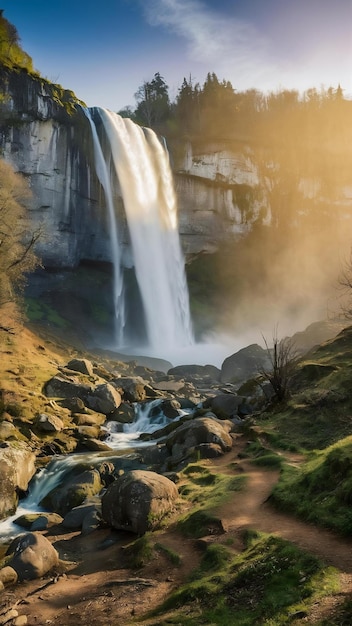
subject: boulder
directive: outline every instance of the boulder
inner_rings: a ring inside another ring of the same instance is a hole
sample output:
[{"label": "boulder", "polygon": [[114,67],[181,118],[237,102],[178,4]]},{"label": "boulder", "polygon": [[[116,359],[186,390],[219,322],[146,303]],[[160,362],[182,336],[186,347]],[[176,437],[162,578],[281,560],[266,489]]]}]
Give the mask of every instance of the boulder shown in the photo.
[{"label": "boulder", "polygon": [[103,487],[99,471],[95,469],[91,470],[87,470],[73,477],[47,494],[41,503],[42,504],[63,516],[65,516],[67,512],[83,503],[86,498],[94,495],[100,492]]},{"label": "boulder", "polygon": [[17,582],[18,578],[17,572],[15,571],[13,567],[7,566],[6,566],[0,569],[0,582],[4,585],[9,585],[14,584]]},{"label": "boulder", "polygon": [[174,503],[178,496],[178,490],[175,484],[167,478],[154,472],[141,470],[135,470],[121,476],[109,486],[102,498],[102,516],[104,521],[114,528],[130,531],[142,536],[146,532],[157,528],[164,517],[172,510]]},{"label": "boulder", "polygon": [[195,448],[201,444],[217,444],[223,453],[231,450],[233,443],[230,433],[233,427],[232,423],[227,420],[219,420],[206,417],[199,417],[185,422],[167,436],[166,441],[166,445],[175,461],[180,461],[188,456]]},{"label": "boulder", "polygon": [[140,377],[121,377],[111,380],[111,384],[119,390],[125,401],[132,402],[141,402],[145,400],[147,396],[146,389],[146,382]]},{"label": "boulder", "polygon": [[80,398],[84,403],[89,393],[93,392],[93,385],[86,383],[82,383],[78,377],[70,376],[63,373],[60,373],[51,378],[44,386],[44,392],[48,397],[63,398]]},{"label": "boulder", "polygon": [[55,513],[43,512],[45,513],[26,513],[15,519],[14,523],[28,530],[35,531],[44,530],[61,523],[63,518]]},{"label": "boulder", "polygon": [[201,379],[209,380],[218,381],[220,380],[221,372],[218,368],[212,365],[201,365],[191,364],[189,365],[182,365],[171,368],[168,372],[168,375],[176,376],[184,378],[191,381],[196,378]]},{"label": "boulder", "polygon": [[236,383],[241,383],[255,376],[263,369],[270,369],[271,363],[267,351],[257,344],[251,344],[225,359],[222,365],[221,372],[221,382],[225,383],[229,382]]},{"label": "boulder", "polygon": [[36,428],[41,432],[46,433],[60,432],[64,427],[64,423],[60,418],[56,416],[43,413],[41,413],[36,416],[35,423]]},{"label": "boulder", "polygon": [[113,420],[122,424],[129,423],[133,423],[135,419],[136,415],[135,416],[135,411],[132,405],[125,402],[122,402],[120,406],[112,413],[109,416],[109,420]]},{"label": "boulder", "polygon": [[11,438],[13,439],[17,439],[19,434],[15,426],[9,421],[4,420],[0,424],[0,441],[5,441]]},{"label": "boulder", "polygon": [[0,519],[3,519],[15,512],[18,504],[18,490],[25,492],[28,488],[29,482],[35,473],[35,454],[23,443],[17,441],[15,446],[3,443],[0,448]]},{"label": "boulder", "polygon": [[64,408],[67,408],[72,414],[87,413],[88,413],[83,401],[81,398],[73,397],[71,398],[64,398],[64,399],[60,401],[60,406]]},{"label": "boulder", "polygon": [[89,412],[85,413],[79,412],[72,415],[73,422],[78,426],[82,426],[84,425],[91,426],[102,426],[106,421],[106,415],[102,414],[103,413]]},{"label": "boulder", "polygon": [[173,399],[165,399],[163,400],[158,400],[154,403],[150,405],[149,416],[152,422],[158,423],[158,421],[164,422],[164,418],[173,419],[181,415],[181,405],[177,400]]},{"label": "boulder", "polygon": [[38,533],[34,533],[30,532],[16,538],[10,545],[6,554],[12,556],[8,562],[8,566],[15,570],[20,581],[25,580],[30,580],[42,577],[58,565],[59,558],[58,553],[46,537]]},{"label": "boulder", "polygon": [[66,514],[62,522],[62,526],[68,529],[74,530],[81,529],[84,523],[84,521],[87,517],[86,526],[91,523],[92,519],[101,520],[100,511],[95,504],[84,504],[74,508]]},{"label": "boulder", "polygon": [[80,359],[76,358],[69,361],[69,362],[66,366],[67,369],[71,370],[76,371],[89,376],[93,376],[94,372],[92,362],[87,359]]},{"label": "boulder", "polygon": [[218,418],[223,419],[230,419],[238,415],[239,410],[245,399],[241,396],[238,396],[234,394],[226,394],[220,394],[213,397],[207,399],[203,404],[203,408],[209,408]]},{"label": "boulder", "polygon": [[92,389],[87,397],[86,402],[87,406],[94,411],[108,415],[116,410],[121,405],[121,396],[118,390],[110,383],[103,383]]}]

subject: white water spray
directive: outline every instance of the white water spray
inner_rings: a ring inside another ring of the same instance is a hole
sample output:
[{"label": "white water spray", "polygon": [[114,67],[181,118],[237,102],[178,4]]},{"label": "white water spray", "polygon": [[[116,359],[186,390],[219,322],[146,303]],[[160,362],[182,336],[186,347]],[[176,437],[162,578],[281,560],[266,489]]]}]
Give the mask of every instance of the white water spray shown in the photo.
[{"label": "white water spray", "polygon": [[[181,250],[177,226],[177,208],[171,172],[166,151],[153,131],[149,129],[143,129],[131,121],[104,109],[96,109],[101,117],[110,146],[111,154],[124,203],[131,243],[136,276],[142,300],[146,324],[148,346],[153,350],[166,349],[172,350],[176,347],[192,345],[193,341],[183,255]],[[121,258],[115,257],[114,262],[121,264]],[[94,137],[98,137],[95,130]]]}]

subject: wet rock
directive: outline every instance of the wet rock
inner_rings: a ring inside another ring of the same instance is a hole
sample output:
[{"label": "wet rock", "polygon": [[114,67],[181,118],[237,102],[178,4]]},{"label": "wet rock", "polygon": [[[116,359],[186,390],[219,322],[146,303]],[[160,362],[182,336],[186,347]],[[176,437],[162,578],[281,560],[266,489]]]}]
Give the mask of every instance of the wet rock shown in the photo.
[{"label": "wet rock", "polygon": [[86,401],[87,406],[94,411],[108,415],[117,409],[121,403],[121,396],[118,390],[110,383],[104,383],[97,386],[94,390],[92,389],[89,394]]},{"label": "wet rock", "polygon": [[63,516],[65,516],[67,512],[83,503],[86,498],[94,495],[100,492],[103,487],[100,476],[99,471],[95,470],[86,470],[78,475],[66,480],[65,484],[59,486],[54,489],[42,500],[42,504]]},{"label": "wet rock", "polygon": [[83,448],[82,447],[87,450],[100,452],[108,451],[112,451],[110,450],[114,449],[105,442],[95,438],[89,438],[83,437],[80,441],[80,448]]},{"label": "wet rock", "polygon": [[132,405],[126,402],[122,402],[120,406],[112,413],[109,416],[109,420],[115,421],[123,424],[128,423],[132,423],[135,419],[136,415],[134,409]]},{"label": "wet rock", "polygon": [[20,526],[24,528],[29,530],[34,531],[44,530],[53,526],[61,523],[62,517],[55,513],[46,512],[44,513],[27,513],[22,515],[15,519],[15,523]]},{"label": "wet rock", "polygon": [[139,470],[134,470],[120,477],[110,485],[102,498],[102,518],[113,528],[126,530],[141,535],[150,530],[156,529],[165,515],[171,511],[178,496],[177,486],[169,479],[154,472]]}]

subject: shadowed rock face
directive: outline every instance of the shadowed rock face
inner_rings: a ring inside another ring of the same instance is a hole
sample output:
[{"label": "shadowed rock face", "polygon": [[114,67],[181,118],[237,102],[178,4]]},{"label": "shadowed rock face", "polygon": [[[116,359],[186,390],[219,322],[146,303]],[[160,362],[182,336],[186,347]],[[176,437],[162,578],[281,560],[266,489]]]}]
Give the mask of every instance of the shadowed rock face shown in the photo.
[{"label": "shadowed rock face", "polygon": [[32,451],[23,444],[18,443],[12,448],[10,444],[0,448],[0,519],[3,519],[15,512],[18,501],[18,497],[17,490],[26,491],[30,480],[35,475],[35,456]]},{"label": "shadowed rock face", "polygon": [[105,521],[114,528],[126,530],[141,535],[148,531],[157,528],[163,517],[172,510],[173,504],[179,495],[176,485],[169,479],[159,474],[149,471],[136,470],[122,476],[111,484],[102,498],[102,516]]}]

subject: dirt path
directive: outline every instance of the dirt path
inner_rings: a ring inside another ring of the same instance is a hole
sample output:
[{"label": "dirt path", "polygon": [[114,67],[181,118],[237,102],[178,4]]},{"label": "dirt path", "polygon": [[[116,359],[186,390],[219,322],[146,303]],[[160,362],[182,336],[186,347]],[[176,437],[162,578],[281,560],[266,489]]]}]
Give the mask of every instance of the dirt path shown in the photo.
[{"label": "dirt path", "polygon": [[[134,617],[142,615],[159,604],[174,589],[178,587],[200,559],[201,553],[196,541],[186,539],[171,530],[158,531],[152,538],[171,549],[181,557],[180,565],[173,565],[162,552],[158,552],[152,562],[139,569],[133,570],[129,569],[125,556],[127,544],[133,540],[130,535],[110,532],[106,529],[97,531],[85,538],[75,533],[64,535],[54,535],[52,530],[48,536],[60,553],[61,558],[72,561],[66,572],[55,579],[28,582],[8,590],[1,596],[0,603],[1,607],[16,605],[17,612],[27,616],[29,626],[52,624],[59,626],[76,626],[80,624],[87,626],[112,626],[118,624],[128,626],[134,622]],[[259,468],[238,456],[246,442],[240,437],[236,442],[232,452],[217,460],[208,462],[222,472],[245,473],[247,477],[247,487],[241,492],[235,492],[232,499],[218,511],[227,535],[208,537],[206,541],[220,541],[232,536],[235,548],[241,549],[241,531],[247,527],[278,535],[313,553],[329,564],[333,565],[341,571],[341,592],[335,596],[331,596],[317,605],[305,623],[313,624],[326,615],[348,594],[352,594],[352,542],[340,538],[330,532],[305,523],[293,517],[279,513],[267,500],[278,477],[278,472]],[[147,620],[138,623],[148,624]]]}]

